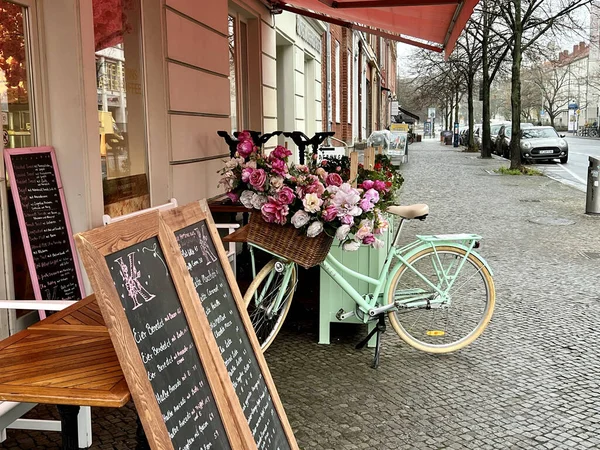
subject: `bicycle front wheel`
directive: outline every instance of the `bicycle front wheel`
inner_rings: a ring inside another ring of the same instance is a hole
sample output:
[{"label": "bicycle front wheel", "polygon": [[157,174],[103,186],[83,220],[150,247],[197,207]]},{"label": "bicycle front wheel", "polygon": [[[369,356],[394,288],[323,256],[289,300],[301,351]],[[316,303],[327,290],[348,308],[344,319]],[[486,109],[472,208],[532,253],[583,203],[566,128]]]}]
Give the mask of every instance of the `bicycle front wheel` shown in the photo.
[{"label": "bicycle front wheel", "polygon": [[271,259],[260,271],[247,290],[244,296],[244,301],[254,329],[263,352],[269,347],[280,330],[290,308],[297,281],[297,273],[295,263],[285,263],[277,259]]},{"label": "bicycle front wheel", "polygon": [[[431,353],[447,353],[459,350],[473,342],[483,331],[491,319],[495,304],[495,290],[492,277],[484,263],[475,255],[471,253],[467,256],[461,271],[456,273],[467,252],[461,248],[452,246],[442,246],[434,248],[427,248],[411,257],[408,262],[420,274],[446,294],[442,296],[406,265],[401,266],[393,276],[387,304],[399,301],[404,305],[397,310],[389,313],[390,322],[397,333],[406,343],[419,350]],[[455,277],[451,289],[446,289],[447,281]]]}]

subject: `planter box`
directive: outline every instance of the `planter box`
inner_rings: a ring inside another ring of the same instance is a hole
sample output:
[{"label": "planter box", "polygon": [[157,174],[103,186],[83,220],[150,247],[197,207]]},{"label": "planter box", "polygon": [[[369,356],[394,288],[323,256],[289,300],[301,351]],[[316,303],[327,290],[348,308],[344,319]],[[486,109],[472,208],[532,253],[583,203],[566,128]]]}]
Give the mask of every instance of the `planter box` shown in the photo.
[{"label": "planter box", "polygon": [[[321,268],[320,279],[319,340],[319,344],[330,344],[330,323],[363,323],[360,319],[353,317],[341,322],[336,318],[336,314],[341,308],[346,312],[355,310],[356,304],[349,295],[345,293],[339,285]],[[373,278],[378,278],[393,237],[393,232],[391,230],[379,237],[385,242],[385,247],[379,250],[364,246],[355,252],[343,251],[339,245],[339,241],[334,240],[329,253],[347,267],[353,270],[367,275]],[[349,277],[343,277],[361,294],[367,294],[374,289],[365,282]],[[368,331],[372,330],[377,323],[373,321],[368,324]],[[375,347],[375,335],[369,342],[369,347]]]}]

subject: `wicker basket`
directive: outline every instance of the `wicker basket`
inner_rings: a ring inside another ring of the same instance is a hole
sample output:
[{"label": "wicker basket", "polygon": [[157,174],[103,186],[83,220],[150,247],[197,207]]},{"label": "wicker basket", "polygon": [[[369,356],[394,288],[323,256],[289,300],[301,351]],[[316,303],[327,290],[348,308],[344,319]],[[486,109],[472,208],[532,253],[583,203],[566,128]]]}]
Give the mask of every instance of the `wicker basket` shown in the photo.
[{"label": "wicker basket", "polygon": [[264,221],[260,212],[255,212],[250,215],[248,237],[248,242],[255,244],[271,252],[296,263],[305,268],[309,268],[320,264],[326,257],[333,242],[333,238],[328,236],[325,232],[320,233],[317,237],[311,239],[291,225],[282,226],[277,224],[271,224]]}]

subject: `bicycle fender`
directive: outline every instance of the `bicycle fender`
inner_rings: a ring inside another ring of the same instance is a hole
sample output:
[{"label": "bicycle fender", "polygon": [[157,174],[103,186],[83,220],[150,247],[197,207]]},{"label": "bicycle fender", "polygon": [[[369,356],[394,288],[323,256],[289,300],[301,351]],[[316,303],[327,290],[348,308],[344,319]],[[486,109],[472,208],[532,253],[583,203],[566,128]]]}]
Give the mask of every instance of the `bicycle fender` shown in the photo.
[{"label": "bicycle fender", "polygon": [[[385,288],[383,293],[385,301],[387,301],[393,278],[397,271],[404,265],[402,262],[398,262],[393,268],[391,272],[392,275],[388,277]],[[403,255],[405,260],[410,260],[415,255],[422,251],[432,247],[432,243],[424,243]],[[459,248],[469,253],[469,248],[463,244],[452,242],[442,243],[436,242],[436,247],[440,247],[443,246]],[[489,272],[493,278],[493,271],[485,259],[478,253],[471,249],[470,253],[477,257],[483,264]]]}]

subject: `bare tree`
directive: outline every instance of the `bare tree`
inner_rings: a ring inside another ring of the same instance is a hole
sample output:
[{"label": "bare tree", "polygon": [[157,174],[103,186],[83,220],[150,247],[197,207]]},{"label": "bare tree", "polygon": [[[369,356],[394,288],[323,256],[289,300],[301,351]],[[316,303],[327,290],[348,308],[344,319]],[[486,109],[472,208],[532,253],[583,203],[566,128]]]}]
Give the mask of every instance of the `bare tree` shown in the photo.
[{"label": "bare tree", "polygon": [[574,12],[580,8],[589,5],[593,0],[504,0],[498,4],[502,20],[495,32],[510,50],[512,58],[511,77],[511,91],[512,131],[510,147],[511,161],[511,169],[522,169],[519,143],[521,108],[521,69],[523,53],[532,48],[537,41],[548,35],[562,33],[575,28]]}]

